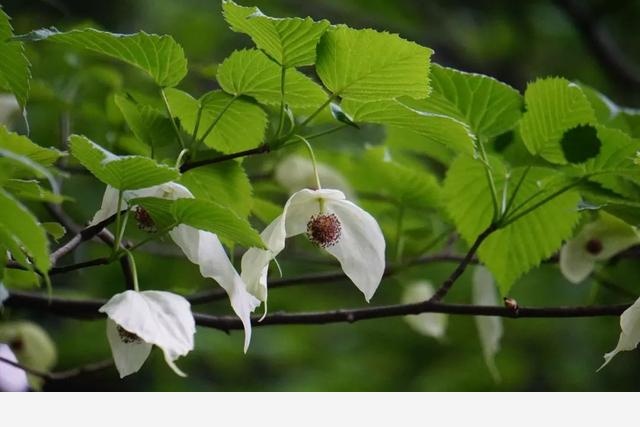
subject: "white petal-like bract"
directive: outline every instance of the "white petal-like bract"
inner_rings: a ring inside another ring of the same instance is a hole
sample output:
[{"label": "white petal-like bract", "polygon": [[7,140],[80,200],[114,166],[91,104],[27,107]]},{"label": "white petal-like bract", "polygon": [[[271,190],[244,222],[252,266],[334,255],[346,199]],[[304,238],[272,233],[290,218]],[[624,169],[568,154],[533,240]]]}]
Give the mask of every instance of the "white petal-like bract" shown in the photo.
[{"label": "white petal-like bract", "polygon": [[[27,391],[29,386],[28,381],[27,374],[24,370],[4,362],[0,361],[0,391],[7,392],[20,392]],[[8,344],[0,343],[0,357],[8,360],[17,363],[17,358]]]},{"label": "white petal-like bract", "polygon": [[621,331],[618,343],[614,350],[604,355],[605,362],[603,364],[598,370],[603,368],[621,351],[630,351],[635,349],[640,342],[640,297],[627,309],[622,314],[620,318]]},{"label": "white petal-like bract", "polygon": [[[494,380],[499,381],[500,375],[495,362],[495,357],[500,348],[500,342],[503,332],[502,318],[494,316],[475,316],[475,320],[481,344],[485,362]],[[489,270],[481,266],[475,268],[472,280],[472,301],[474,305],[485,305],[494,306],[499,303],[499,297],[493,277]]]},{"label": "white petal-like bract", "polygon": [[[424,335],[433,337],[437,339],[441,339],[445,336],[448,319],[448,315],[441,313],[424,313],[420,314],[403,316],[407,323],[417,332]],[[402,299],[402,304],[409,304],[422,302],[429,299],[434,294],[435,290],[432,284],[427,281],[419,281],[410,284],[405,290]]]}]

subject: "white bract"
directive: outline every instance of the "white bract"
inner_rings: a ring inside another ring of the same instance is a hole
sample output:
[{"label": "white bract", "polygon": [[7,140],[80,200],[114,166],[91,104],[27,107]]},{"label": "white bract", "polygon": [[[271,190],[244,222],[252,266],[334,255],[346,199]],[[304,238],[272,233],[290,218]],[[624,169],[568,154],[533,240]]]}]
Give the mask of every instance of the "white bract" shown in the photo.
[{"label": "white bract", "polygon": [[[499,381],[500,377],[499,372],[495,363],[495,357],[500,348],[500,343],[503,332],[502,318],[495,316],[475,316],[475,320],[486,365],[495,381]],[[499,297],[493,277],[490,271],[484,267],[480,266],[475,268],[472,280],[472,301],[474,305],[479,305],[496,306],[499,302]]]},{"label": "white bract", "polygon": [[[198,265],[202,276],[213,279],[226,291],[229,296],[232,308],[242,321],[245,331],[245,340],[244,347],[245,353],[248,348],[251,336],[251,327],[250,314],[260,303],[255,297],[248,293],[245,284],[233,266],[216,234],[198,229],[185,225],[178,225],[169,232],[170,236],[191,262]],[[124,204],[123,209],[127,207],[126,201],[138,198],[153,197],[174,200],[181,198],[193,198],[192,194],[185,186],[172,182],[143,189],[127,191],[123,192]],[[101,208],[95,215],[90,224],[96,224],[112,216],[117,211],[118,190],[107,186],[103,199]]]},{"label": "white bract", "polygon": [[[0,360],[0,391],[5,392],[22,392],[28,390],[28,381],[26,372],[22,369]],[[9,345],[0,342],[0,357],[8,360],[17,364],[17,359]]]},{"label": "white bract", "polygon": [[604,355],[605,362],[598,370],[603,368],[621,351],[627,351],[634,350],[640,342],[640,297],[626,310],[622,314],[620,318],[621,332],[618,343],[614,350]]},{"label": "white bract", "polygon": [[[441,313],[423,313],[415,315],[408,315],[404,317],[407,323],[417,332],[424,335],[433,337],[437,339],[442,339],[445,335],[448,319],[448,315]],[[402,300],[402,304],[409,304],[422,302],[428,300],[435,292],[434,288],[430,282],[426,281],[419,281],[411,284],[405,289]]]},{"label": "white bract", "polygon": [[[287,157],[280,162],[275,169],[275,180],[292,194],[297,191],[313,186],[316,181],[313,162],[306,158],[295,154]],[[318,163],[317,166],[318,177],[323,184],[329,188],[337,189],[345,193],[347,198],[353,198],[353,190],[344,177],[335,169],[325,164]]]},{"label": "white bract", "polygon": [[176,359],[189,353],[194,347],[195,323],[189,303],[185,298],[169,292],[157,291],[146,291],[140,292],[130,290],[115,295],[98,310],[107,314],[107,335],[115,363],[121,378],[138,371],[149,356],[152,346],[156,345],[163,351],[165,360],[170,367],[180,376],[186,376],[174,363]]},{"label": "white bract", "polygon": [[4,93],[0,95],[0,125],[3,124],[8,125],[12,116],[21,109],[17,101],[17,100],[13,94],[8,94]]},{"label": "white bract", "polygon": [[338,259],[344,272],[364,295],[367,302],[373,296],[381,280],[385,267],[385,241],[379,225],[372,216],[351,202],[346,200],[343,192],[337,190],[325,189],[316,190],[304,189],[292,195],[286,203],[282,214],[278,217],[262,232],[261,236],[268,249],[251,248],[243,255],[241,273],[250,293],[262,301],[267,300],[267,277],[269,263],[284,249],[286,238],[305,233],[313,243],[322,248]]},{"label": "white bract", "polygon": [[609,214],[602,212],[597,220],[584,226],[580,232],[563,246],[560,252],[560,268],[563,275],[572,283],[579,283],[587,278],[593,270],[597,261],[603,261],[624,250],[640,242],[640,237],[636,228]]}]

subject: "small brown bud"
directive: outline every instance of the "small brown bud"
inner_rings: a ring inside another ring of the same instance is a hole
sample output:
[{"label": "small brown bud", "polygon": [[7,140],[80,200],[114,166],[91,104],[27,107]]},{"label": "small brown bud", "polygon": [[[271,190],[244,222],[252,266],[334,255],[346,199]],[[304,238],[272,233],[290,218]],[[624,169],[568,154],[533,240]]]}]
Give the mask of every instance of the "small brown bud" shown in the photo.
[{"label": "small brown bud", "polygon": [[517,301],[512,298],[506,297],[503,299],[504,305],[505,307],[511,310],[516,313],[518,312],[519,308]]}]

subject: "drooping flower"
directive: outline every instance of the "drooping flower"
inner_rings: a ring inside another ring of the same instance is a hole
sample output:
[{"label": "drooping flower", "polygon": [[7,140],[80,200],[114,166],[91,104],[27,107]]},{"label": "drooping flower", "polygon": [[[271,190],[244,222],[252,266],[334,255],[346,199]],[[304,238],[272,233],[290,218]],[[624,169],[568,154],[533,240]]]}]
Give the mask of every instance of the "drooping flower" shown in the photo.
[{"label": "drooping flower", "polygon": [[343,192],[336,190],[324,189],[316,190],[304,189],[293,194],[285,204],[283,212],[262,232],[261,236],[268,249],[250,248],[242,258],[241,275],[248,287],[249,292],[262,301],[267,300],[267,277],[269,263],[284,249],[286,238],[305,233],[311,242],[325,250],[338,259],[344,272],[364,295],[367,302],[373,296],[381,280],[385,267],[385,241],[381,230],[375,219],[365,211],[346,199]]},{"label": "drooping flower", "polygon": [[[430,336],[439,340],[444,338],[448,321],[448,315],[441,313],[423,313],[414,315],[408,315],[404,317],[407,323],[417,332],[423,335]],[[410,284],[406,289],[403,295],[402,304],[408,304],[422,302],[432,297],[435,291],[433,285],[427,281],[419,281]]]},{"label": "drooping flower", "polygon": [[169,292],[159,291],[138,291],[128,290],[113,296],[99,311],[107,314],[107,335],[115,363],[121,378],[134,373],[140,369],[150,354],[153,345],[158,346],[163,352],[166,363],[180,376],[186,376],[174,363],[176,359],[189,353],[194,347],[195,323],[189,303],[185,298]]},{"label": "drooping flower", "polygon": [[[492,376],[496,382],[500,381],[500,375],[495,362],[495,357],[500,348],[500,343],[503,333],[502,318],[495,316],[475,316],[475,320],[480,340],[485,362]],[[475,268],[472,280],[472,301],[474,305],[483,305],[494,306],[498,304],[499,298],[494,279],[490,271],[481,265]]]},{"label": "drooping flower", "polygon": [[[28,390],[28,381],[26,372],[22,369],[0,360],[0,391],[7,392],[23,392]],[[9,345],[0,342],[0,357],[8,360],[17,364],[17,359]]]},{"label": "drooping flower", "polygon": [[[312,161],[299,155],[293,154],[280,161],[275,170],[275,180],[292,194],[302,189],[312,187],[315,183],[315,170]],[[335,169],[323,163],[317,163],[317,168],[318,178],[325,186],[339,190],[346,194],[346,198],[353,198],[353,191],[351,187],[344,177]]]},{"label": "drooping flower", "polygon": [[[226,291],[229,296],[232,308],[242,321],[245,332],[244,350],[247,351],[251,336],[251,325],[250,314],[261,303],[248,292],[245,284],[233,266],[216,234],[181,224],[171,230],[169,234],[172,239],[181,249],[191,262],[198,265],[202,276],[213,279]],[[123,193],[124,204],[123,209],[127,207],[127,201],[137,198],[153,197],[174,200],[181,198],[193,198],[192,194],[185,186],[172,182],[143,189],[127,191]],[[92,220],[90,224],[96,224],[112,216],[117,211],[118,190],[107,186],[103,199],[101,207]]]},{"label": "drooping flower", "polygon": [[593,270],[597,261],[603,261],[624,250],[640,242],[640,236],[636,228],[609,214],[601,212],[597,220],[584,226],[580,232],[563,246],[560,252],[560,268],[563,275],[572,283],[579,283],[587,278]]},{"label": "drooping flower", "polygon": [[640,297],[627,309],[622,314],[620,318],[621,332],[617,346],[610,352],[605,354],[604,357],[605,361],[598,371],[605,367],[620,351],[630,351],[635,349],[640,342]]}]

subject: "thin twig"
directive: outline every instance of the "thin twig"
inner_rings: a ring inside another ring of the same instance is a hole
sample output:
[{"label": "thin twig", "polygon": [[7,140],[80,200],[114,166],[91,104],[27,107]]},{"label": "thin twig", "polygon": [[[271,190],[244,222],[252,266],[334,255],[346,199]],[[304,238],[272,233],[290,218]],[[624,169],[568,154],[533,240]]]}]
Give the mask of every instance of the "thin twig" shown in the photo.
[{"label": "thin twig", "polygon": [[102,361],[91,363],[77,367],[62,371],[54,372],[47,372],[31,368],[0,356],[0,362],[8,364],[23,370],[28,373],[36,376],[48,381],[59,381],[66,380],[83,375],[103,370],[113,366],[114,364],[113,359],[106,359]]},{"label": "thin twig", "polygon": [[183,173],[194,168],[200,167],[212,164],[223,162],[234,159],[253,155],[266,153],[270,151],[270,147],[266,144],[263,144],[255,148],[225,155],[209,159],[205,159],[197,161],[184,163],[184,164],[180,166],[180,172]]}]

